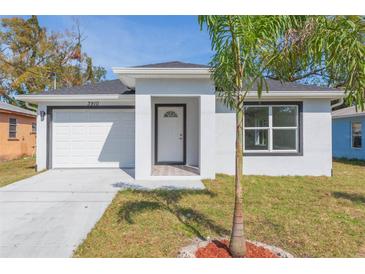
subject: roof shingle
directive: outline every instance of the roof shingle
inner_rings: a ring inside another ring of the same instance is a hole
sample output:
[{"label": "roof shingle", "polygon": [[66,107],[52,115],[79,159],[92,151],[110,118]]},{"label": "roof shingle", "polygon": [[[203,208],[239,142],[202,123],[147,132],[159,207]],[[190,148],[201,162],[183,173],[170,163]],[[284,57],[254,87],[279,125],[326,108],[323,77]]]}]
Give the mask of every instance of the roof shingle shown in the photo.
[{"label": "roof shingle", "polygon": [[[129,88],[125,85],[118,79],[114,80],[109,80],[93,84],[89,84],[81,86],[77,86],[66,88],[62,88],[45,92],[44,93],[57,95],[90,94],[123,94],[127,95],[136,93],[134,90]],[[268,79],[267,82],[269,86],[269,91],[330,91],[339,90],[334,88],[323,87],[312,85],[306,85],[300,84],[293,82],[287,82],[281,83],[280,81]],[[187,63],[176,61],[169,62],[150,64],[132,67],[135,68],[179,68],[210,68],[206,65]]]},{"label": "roof shingle", "polygon": [[327,87],[312,85],[301,84],[294,82],[283,82],[276,80],[268,79],[266,80],[269,86],[269,91],[338,91],[341,89],[338,89]]},{"label": "roof shingle", "polygon": [[351,106],[351,107],[344,108],[336,110],[332,112],[332,117],[335,118],[347,117],[358,116],[365,116],[365,111],[362,111],[358,109],[358,111],[357,112],[355,106]]},{"label": "roof shingle", "polygon": [[37,115],[36,112],[31,111],[20,107],[9,104],[2,102],[0,102],[0,110],[4,110],[14,112],[20,113],[28,115],[36,116]]},{"label": "roof shingle", "polygon": [[76,95],[85,94],[134,94],[134,90],[131,89],[126,86],[118,79],[114,80],[108,80],[93,84],[89,84],[80,86],[76,86],[67,88],[62,88],[48,91],[43,93],[58,95],[69,95],[78,94]]}]

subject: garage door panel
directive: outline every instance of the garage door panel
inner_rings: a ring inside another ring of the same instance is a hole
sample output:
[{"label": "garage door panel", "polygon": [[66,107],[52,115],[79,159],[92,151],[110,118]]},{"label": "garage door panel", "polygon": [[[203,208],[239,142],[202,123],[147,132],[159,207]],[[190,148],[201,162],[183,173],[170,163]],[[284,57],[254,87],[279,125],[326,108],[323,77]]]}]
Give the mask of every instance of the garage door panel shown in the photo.
[{"label": "garage door panel", "polygon": [[70,148],[70,143],[68,142],[58,142],[58,143],[54,145],[54,148],[55,152],[58,152],[58,154],[67,154],[67,153]]},{"label": "garage door panel", "polygon": [[134,167],[134,112],[130,110],[115,109],[79,110],[81,109],[69,110],[57,109],[53,111],[52,140],[52,167],[57,168],[99,167]]},{"label": "garage door panel", "polygon": [[87,127],[83,125],[77,126],[74,125],[70,127],[72,137],[73,136],[86,136],[87,134],[88,129]]},{"label": "garage door panel", "polygon": [[59,125],[58,127],[54,128],[53,133],[58,135],[58,136],[62,135],[64,136],[68,136],[70,133],[70,128],[69,126]]}]

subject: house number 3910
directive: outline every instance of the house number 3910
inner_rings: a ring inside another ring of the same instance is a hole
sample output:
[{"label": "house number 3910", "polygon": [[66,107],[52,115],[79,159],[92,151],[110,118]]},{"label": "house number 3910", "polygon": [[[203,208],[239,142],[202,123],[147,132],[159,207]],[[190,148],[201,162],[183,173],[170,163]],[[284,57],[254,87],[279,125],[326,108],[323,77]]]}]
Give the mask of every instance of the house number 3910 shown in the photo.
[{"label": "house number 3910", "polygon": [[94,107],[99,106],[99,102],[95,101],[89,101],[87,105],[89,107]]}]

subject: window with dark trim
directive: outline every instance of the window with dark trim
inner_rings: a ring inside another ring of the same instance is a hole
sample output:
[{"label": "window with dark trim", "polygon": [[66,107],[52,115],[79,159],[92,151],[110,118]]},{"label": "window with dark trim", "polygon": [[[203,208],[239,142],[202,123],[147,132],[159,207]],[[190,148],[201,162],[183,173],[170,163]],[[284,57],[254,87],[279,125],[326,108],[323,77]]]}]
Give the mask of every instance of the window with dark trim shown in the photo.
[{"label": "window with dark trim", "polygon": [[32,123],[32,133],[36,133],[36,123]]},{"label": "window with dark trim", "polygon": [[244,142],[244,149],[247,154],[261,155],[271,154],[269,155],[282,154],[298,154],[301,148],[300,143],[301,139],[300,136],[301,128],[300,118],[301,105],[297,103],[290,104],[269,103],[265,104],[251,104],[245,106],[244,132],[243,136]]},{"label": "window with dark trim", "polygon": [[16,118],[9,118],[9,138],[14,139],[16,138],[17,122]]},{"label": "window with dark trim", "polygon": [[352,122],[351,132],[352,140],[352,148],[362,148],[362,124],[359,122]]}]

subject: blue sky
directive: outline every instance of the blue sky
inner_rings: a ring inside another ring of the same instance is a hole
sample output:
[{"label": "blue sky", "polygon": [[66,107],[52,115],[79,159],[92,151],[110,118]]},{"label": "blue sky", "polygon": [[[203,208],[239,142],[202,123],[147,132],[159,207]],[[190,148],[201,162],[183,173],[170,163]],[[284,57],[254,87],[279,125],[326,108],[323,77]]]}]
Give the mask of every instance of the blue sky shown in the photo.
[{"label": "blue sky", "polygon": [[40,24],[50,30],[58,31],[71,30],[75,19],[79,21],[82,32],[86,38],[83,44],[83,50],[92,57],[95,65],[100,65],[108,69],[107,78],[110,79],[116,78],[110,68],[114,66],[129,66],[176,60],[195,63],[207,64],[212,54],[210,46],[210,41],[207,33],[200,30],[196,16],[39,16],[39,20]]}]

